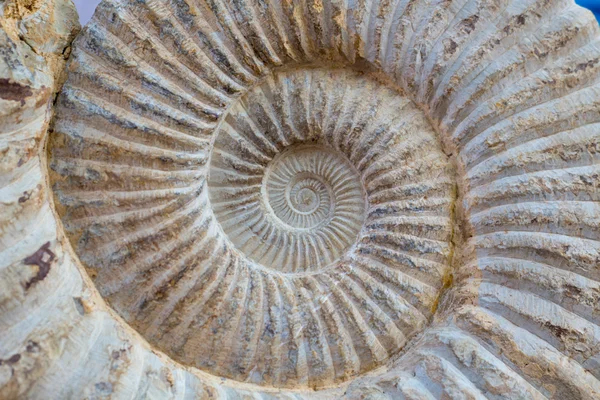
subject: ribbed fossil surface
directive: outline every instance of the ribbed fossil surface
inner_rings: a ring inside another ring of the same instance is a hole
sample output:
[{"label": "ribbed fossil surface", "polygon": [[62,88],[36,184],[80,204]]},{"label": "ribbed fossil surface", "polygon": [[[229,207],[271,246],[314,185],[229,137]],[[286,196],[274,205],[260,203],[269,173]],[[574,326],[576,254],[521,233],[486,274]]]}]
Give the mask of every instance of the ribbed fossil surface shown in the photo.
[{"label": "ribbed fossil surface", "polygon": [[[271,74],[230,107],[211,137],[197,134],[203,119],[187,117],[185,127],[172,131],[189,142],[187,146],[158,132],[169,127],[169,121],[160,121],[159,131],[148,135],[140,129],[137,139],[120,133],[121,121],[107,124],[94,105],[102,101],[103,85],[69,85],[63,92],[63,101],[78,112],[62,114],[55,128],[52,168],[57,172],[55,192],[66,208],[63,221],[103,296],[143,335],[178,361],[238,380],[277,386],[322,386],[339,382],[386,362],[430,319],[448,270],[452,225],[450,215],[454,185],[447,158],[424,115],[405,97],[366,76],[346,69],[303,69]],[[118,105],[105,103],[105,109],[118,114]],[[123,111],[123,124],[136,117]],[[141,144],[153,140],[162,140],[163,146]],[[159,114],[149,114],[143,123],[148,124]],[[166,153],[179,154],[171,159],[164,159]]]},{"label": "ribbed fossil surface", "polygon": [[[36,90],[0,93],[0,145],[12,151],[0,163],[0,196],[6,207],[0,215],[0,398],[154,398],[545,399],[599,399],[600,390],[600,29],[592,14],[565,0],[105,0],[73,46],[66,83],[58,98],[46,157],[39,147],[49,116],[32,97],[46,82],[43,74],[18,81]],[[5,40],[0,45],[23,64],[26,58]],[[0,89],[12,64],[0,65]]]}]

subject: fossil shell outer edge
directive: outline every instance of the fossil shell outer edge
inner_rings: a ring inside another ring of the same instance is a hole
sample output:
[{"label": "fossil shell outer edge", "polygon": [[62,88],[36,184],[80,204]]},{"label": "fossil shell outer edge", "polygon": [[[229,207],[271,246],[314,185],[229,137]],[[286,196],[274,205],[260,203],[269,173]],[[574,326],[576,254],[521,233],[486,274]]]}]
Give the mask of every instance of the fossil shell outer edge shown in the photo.
[{"label": "fossil shell outer edge", "polygon": [[[3,203],[0,257],[0,394],[7,398],[245,398],[516,398],[594,399],[600,397],[600,289],[599,124],[600,31],[592,15],[569,1],[299,1],[105,0],[74,46],[68,78],[59,98],[48,163],[55,201],[50,200],[45,158],[34,140],[28,158],[3,158],[0,183]],[[44,135],[50,91],[40,100],[1,99],[0,111],[21,105],[20,118],[2,113],[2,145],[17,150],[22,136]],[[271,238],[298,244],[294,257],[269,252]],[[36,89],[51,84],[51,73],[43,71],[21,86]],[[235,217],[241,227],[227,225],[231,204],[247,206]],[[320,228],[329,229],[319,244],[303,237],[307,228],[315,238]],[[289,185],[277,186],[277,175],[288,174]],[[334,167],[344,171],[347,182],[337,182]],[[13,49],[13,58],[25,63],[23,53]],[[348,207],[354,219],[337,212]]]}]

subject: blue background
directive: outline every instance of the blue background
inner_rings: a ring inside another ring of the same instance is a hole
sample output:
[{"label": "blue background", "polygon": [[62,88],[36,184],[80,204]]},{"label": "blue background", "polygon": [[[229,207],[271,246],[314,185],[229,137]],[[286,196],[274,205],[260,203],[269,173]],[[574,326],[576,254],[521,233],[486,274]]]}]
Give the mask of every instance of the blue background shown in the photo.
[{"label": "blue background", "polygon": [[596,16],[596,18],[600,20],[600,0],[576,0],[576,3],[593,11]]},{"label": "blue background", "polygon": [[[85,24],[90,19],[93,12],[100,0],[74,0],[75,3],[79,11],[82,24]],[[600,21],[600,0],[576,0],[576,3],[587,8],[592,10]]]}]

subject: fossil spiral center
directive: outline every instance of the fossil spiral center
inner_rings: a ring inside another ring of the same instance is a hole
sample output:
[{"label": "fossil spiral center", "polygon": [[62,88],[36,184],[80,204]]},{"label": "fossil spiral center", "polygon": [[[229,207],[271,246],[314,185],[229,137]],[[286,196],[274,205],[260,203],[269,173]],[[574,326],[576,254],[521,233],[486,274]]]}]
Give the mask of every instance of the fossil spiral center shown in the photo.
[{"label": "fossil spiral center", "polygon": [[292,198],[292,204],[295,205],[295,209],[300,213],[305,212],[311,212],[318,207],[319,203],[319,199],[316,193],[312,189],[308,188],[303,188],[298,191],[298,188],[293,188],[297,193],[295,198]]},{"label": "fossil spiral center", "polygon": [[[345,205],[348,201],[355,206],[353,211],[361,215],[361,186],[360,179],[346,159],[341,155],[325,149],[311,146],[284,152],[274,160],[265,179],[268,204],[277,218],[290,228],[299,230],[316,228],[331,222],[337,207]],[[351,194],[349,198],[343,197],[347,189]]]},{"label": "fossil spiral center", "polygon": [[229,201],[231,192],[223,192],[223,183],[232,181],[216,181],[226,176],[231,178],[237,174],[233,167],[225,176],[219,166],[219,152],[215,160],[215,171],[211,193],[218,219],[223,229],[234,245],[253,261],[276,270],[296,273],[318,269],[337,260],[355,241],[364,219],[365,203],[364,192],[358,173],[342,153],[322,145],[292,145],[275,154],[265,166],[259,193],[252,180],[236,180],[235,184],[246,188],[237,192],[238,201]]},{"label": "fossil spiral center", "polygon": [[[331,209],[330,204],[325,203],[331,200],[328,193],[327,184],[319,180],[318,176],[309,176],[301,179],[296,179],[288,184],[285,189],[285,202],[278,201],[280,197],[274,185],[270,184],[269,200],[272,204],[277,203],[284,209],[278,208],[279,219],[287,220],[288,214],[295,216],[299,215],[308,217],[318,215],[325,216],[327,212]],[[301,222],[297,224],[294,220],[290,221],[290,225],[300,228],[313,227],[302,224],[307,218],[300,217]]]}]

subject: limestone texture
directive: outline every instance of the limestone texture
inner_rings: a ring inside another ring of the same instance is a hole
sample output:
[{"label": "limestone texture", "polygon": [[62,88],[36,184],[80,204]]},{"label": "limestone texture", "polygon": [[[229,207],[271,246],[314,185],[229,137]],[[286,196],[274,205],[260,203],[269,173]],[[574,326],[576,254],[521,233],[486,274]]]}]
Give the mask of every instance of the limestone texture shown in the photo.
[{"label": "limestone texture", "polygon": [[600,399],[600,29],[592,14],[568,0],[106,0],[80,34],[71,0],[13,0],[0,4],[0,239],[0,399]]}]

